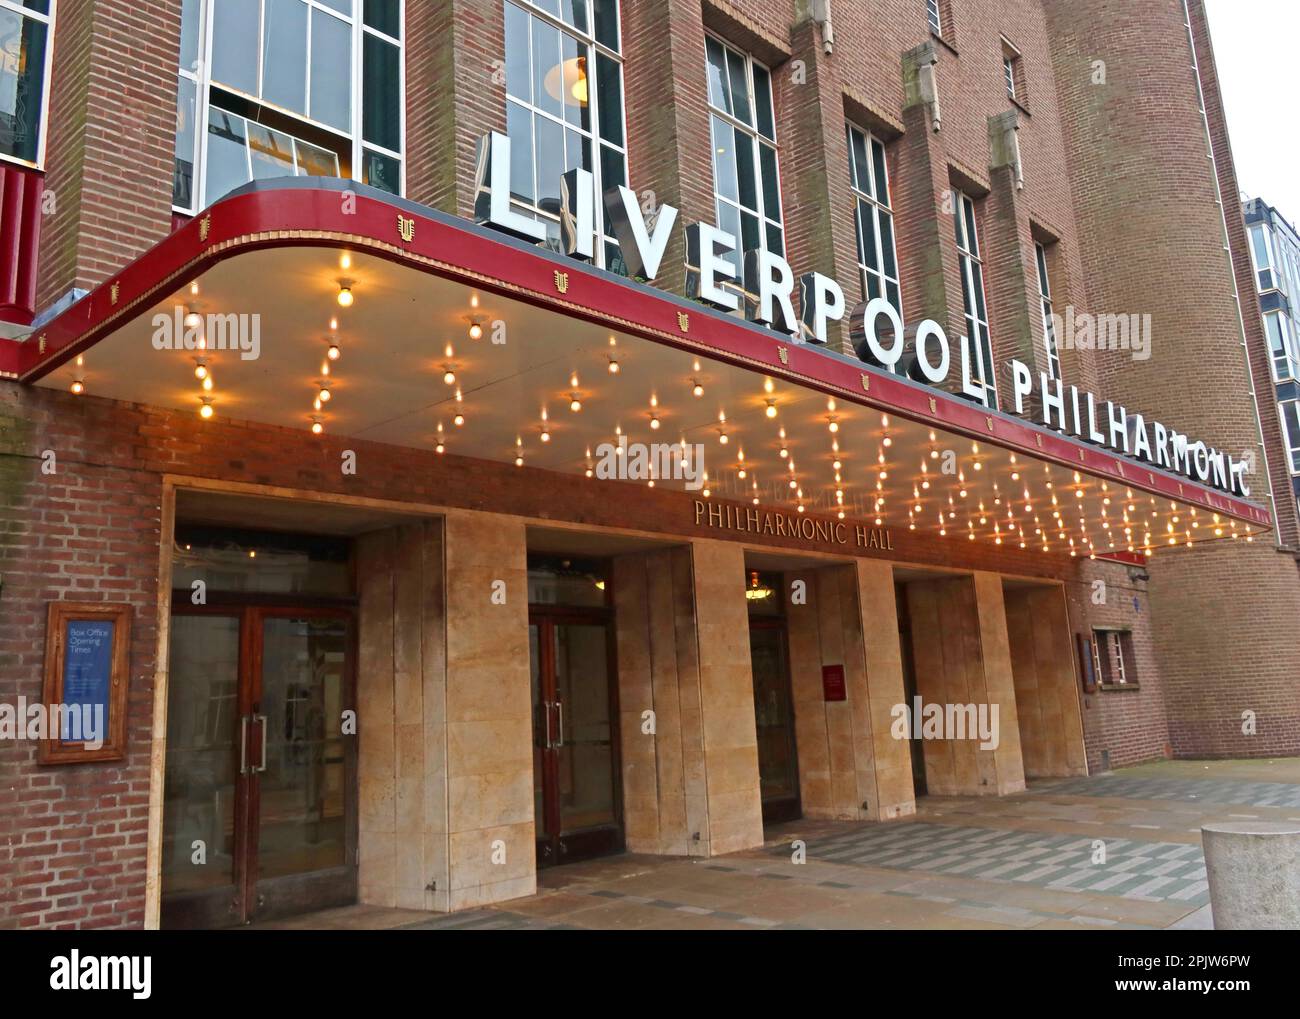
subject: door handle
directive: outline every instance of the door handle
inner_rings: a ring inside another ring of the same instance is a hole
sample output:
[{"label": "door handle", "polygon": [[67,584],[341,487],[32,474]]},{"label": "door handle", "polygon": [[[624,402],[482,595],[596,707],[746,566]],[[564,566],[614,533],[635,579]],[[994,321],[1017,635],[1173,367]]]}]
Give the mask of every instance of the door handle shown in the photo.
[{"label": "door handle", "polygon": [[240,766],[239,770],[241,775],[247,774],[249,770],[247,762],[247,742],[250,717],[247,715],[241,717],[240,722],[240,754],[239,758]]},{"label": "door handle", "polygon": [[551,728],[551,722],[550,703],[543,701],[542,704],[545,723],[545,748],[549,749],[553,748]]},{"label": "door handle", "polygon": [[250,769],[255,773],[261,773],[267,771],[267,741],[268,731],[267,718],[264,714],[255,714],[251,717],[256,721],[260,723],[260,737],[261,743],[260,764]]},{"label": "door handle", "polygon": [[557,715],[558,739],[556,743],[556,748],[560,748],[564,746],[564,725],[562,707],[562,703],[557,700],[554,704]]}]

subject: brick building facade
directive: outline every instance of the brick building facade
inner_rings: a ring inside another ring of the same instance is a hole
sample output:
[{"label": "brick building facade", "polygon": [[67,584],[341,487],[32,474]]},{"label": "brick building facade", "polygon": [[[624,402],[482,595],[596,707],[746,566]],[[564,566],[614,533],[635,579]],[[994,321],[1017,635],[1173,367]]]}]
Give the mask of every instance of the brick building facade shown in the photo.
[{"label": "brick building facade", "polygon": [[[1259,316],[1240,312],[1253,280],[1232,165],[1203,8],[1196,0],[1117,5],[1101,0],[659,0],[357,4],[348,24],[355,51],[400,40],[401,145],[380,148],[355,93],[337,164],[354,189],[255,187],[215,205],[198,193],[217,165],[217,142],[192,143],[194,202],[178,202],[187,18],[202,18],[204,46],[223,31],[206,3],[54,3],[43,159],[2,167],[49,198],[30,238],[0,256],[35,260],[34,302],[2,333],[0,397],[0,703],[41,700],[49,603],[125,603],[131,610],[126,750],[112,762],[41,765],[34,740],[0,743],[0,926],[158,926],[172,901],[227,887],[218,880],[175,885],[198,805],[176,801],[177,617],[186,527],[226,533],[329,535],[350,542],[348,605],[358,746],[342,743],[339,836],[344,896],[444,911],[529,893],[538,867],[586,844],[552,831],[551,795],[581,797],[584,770],[551,743],[580,692],[537,693],[559,666],[528,637],[578,623],[528,607],[556,556],[608,558],[613,596],[581,618],[606,620],[613,670],[606,728],[615,785],[610,804],[618,845],[642,851],[704,856],[756,844],[786,733],[794,802],[808,815],[883,820],[911,813],[918,792],[1010,793],[1034,777],[1081,773],[1167,756],[1250,757],[1300,753],[1298,528],[1274,419],[1254,403],[1271,385]],[[688,290],[686,224],[720,222],[718,123],[765,149],[760,85],[770,78],[777,183],[762,209],[792,270],[839,280],[849,308],[871,297],[855,211],[881,198],[851,174],[853,131],[885,159],[893,270],[903,321],[933,320],[954,340],[985,316],[999,401],[989,414],[958,394],[900,384],[858,361],[847,313],[820,351],[707,308]],[[653,289],[475,228],[484,136],[500,131],[522,150],[507,19],[529,17],[534,88],[551,82],[536,52],[552,33],[588,39],[578,76],[584,108],[613,60],[621,66],[622,146],[588,124],[588,146],[626,156],[621,174],[645,210],[679,210]],[[1134,464],[1010,416],[1011,358],[1047,374],[1058,376],[1247,461],[1248,500]],[[220,387],[212,420],[147,346],[149,311],[201,303],[264,315],[265,368],[213,362],[260,400]],[[592,447],[614,432],[570,423],[593,416],[633,438],[663,437],[744,447],[757,465],[752,504],[825,523],[779,535],[748,526],[750,491],[731,454],[700,491],[592,479]],[[926,745],[919,765],[890,733],[890,708],[910,697],[1001,704],[1004,742],[985,755],[948,740]],[[261,118],[296,146],[328,147],[324,114],[290,138],[294,110],[266,100],[267,77],[240,91],[200,60],[191,129],[215,108],[250,136]],[[1088,543],[1048,533],[992,529],[1005,506],[1022,471],[1054,479],[1032,501],[1088,496]],[[750,580],[784,594],[785,730],[765,717],[751,635],[767,627],[741,593]],[[323,434],[311,434],[306,396],[324,383],[283,358],[289,331],[320,335],[330,311],[342,316],[343,355]],[[1150,317],[1148,357],[1048,334],[1039,251],[1056,313]],[[250,786],[242,768],[228,789],[215,779],[213,839],[247,862]],[[287,909],[317,892],[266,886],[235,862],[231,914],[179,913],[193,924],[254,918],[259,896]],[[958,482],[925,473],[925,455],[956,447],[979,511],[940,530]],[[707,70],[717,51],[743,60],[750,116],[719,108]],[[507,368],[461,338],[480,303],[510,330]],[[824,400],[855,474],[847,504],[834,501]],[[756,487],[793,459],[822,466],[806,497]],[[1112,495],[1126,524],[1151,515],[1160,533],[1096,546]],[[977,224],[983,298],[971,308],[969,249],[953,226],[967,199]],[[888,467],[910,482],[877,504],[870,485],[892,439],[916,459]],[[717,422],[678,397],[685,380],[730,397]],[[401,158],[401,198],[364,185],[390,148]],[[323,40],[353,3],[311,0],[303,14]],[[503,388],[451,402],[443,373]],[[781,459],[763,417],[766,391],[782,401]],[[416,365],[436,391],[427,406],[401,386]],[[606,374],[606,339],[636,374]],[[549,343],[561,377],[509,386],[541,373]],[[575,457],[547,461],[552,429]],[[355,271],[356,309],[333,304]],[[501,582],[500,614],[476,599]],[[887,528],[885,549],[852,538]]]}]

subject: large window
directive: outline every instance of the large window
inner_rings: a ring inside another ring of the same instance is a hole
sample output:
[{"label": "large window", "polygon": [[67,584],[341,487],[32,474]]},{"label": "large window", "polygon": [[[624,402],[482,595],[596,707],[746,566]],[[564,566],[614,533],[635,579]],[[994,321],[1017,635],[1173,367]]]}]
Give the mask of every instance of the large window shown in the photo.
[{"label": "large window", "polygon": [[0,157],[38,168],[43,164],[44,155],[46,110],[52,52],[54,0],[0,0]]},{"label": "large window", "polygon": [[402,0],[183,0],[173,205],[179,211],[191,214],[251,180],[294,175],[334,176],[358,180],[393,193],[401,193],[404,123],[402,37]]},{"label": "large window", "polygon": [[1264,224],[1255,224],[1250,229],[1252,255],[1256,271],[1259,290],[1263,292],[1277,288],[1275,269],[1272,256],[1272,247],[1268,229]]},{"label": "large window", "polygon": [[1280,382],[1300,379],[1300,365],[1298,361],[1294,337],[1291,330],[1289,320],[1277,310],[1263,315],[1263,320],[1270,353],[1275,381]]},{"label": "large window", "polygon": [[850,180],[854,196],[858,258],[864,296],[869,300],[884,296],[901,315],[902,310],[885,147],[877,138],[849,124],[847,129],[850,164]]},{"label": "large window", "polygon": [[[507,108],[507,133],[511,141],[511,197],[516,210],[546,225],[549,245],[559,248],[561,175],[570,169],[584,169],[593,175],[597,194],[627,181],[619,12],[618,0],[509,0],[504,4]],[[618,249],[606,227],[604,244],[597,247],[597,262],[617,271],[624,271]],[[597,217],[604,217],[603,202],[597,202]]]},{"label": "large window", "polygon": [[1300,401],[1291,400],[1280,402],[1279,407],[1283,425],[1283,439],[1288,452],[1288,459],[1290,470],[1293,475],[1300,475]]},{"label": "large window", "polygon": [[740,274],[742,252],[759,248],[783,256],[785,252],[770,71],[757,62],[710,36],[706,40],[716,213],[718,226],[738,239],[738,250],[727,255]]},{"label": "large window", "polygon": [[931,31],[937,35],[942,36],[943,32],[942,16],[940,6],[940,0],[926,0],[927,20]]},{"label": "large window", "polygon": [[1061,378],[1061,369],[1058,343],[1055,329],[1053,305],[1047,266],[1047,256],[1045,246],[1040,243],[1035,243],[1035,250],[1044,334],[1045,355],[1049,378],[1056,380]]},{"label": "large window", "polygon": [[954,219],[963,296],[966,333],[971,346],[971,374],[973,382],[982,386],[985,391],[987,406],[997,408],[996,385],[985,295],[984,275],[976,222],[974,201],[962,191],[954,191]]}]

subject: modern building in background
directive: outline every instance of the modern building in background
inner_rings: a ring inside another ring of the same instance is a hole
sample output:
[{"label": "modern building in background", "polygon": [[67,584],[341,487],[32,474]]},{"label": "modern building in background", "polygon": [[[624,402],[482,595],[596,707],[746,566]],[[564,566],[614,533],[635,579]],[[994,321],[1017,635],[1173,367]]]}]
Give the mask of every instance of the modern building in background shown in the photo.
[{"label": "modern building in background", "polygon": [[[762,844],[765,825],[801,816],[887,823],[913,814],[919,795],[1011,795],[1033,778],[1078,775],[1160,757],[1261,757],[1300,753],[1300,534],[1261,317],[1248,313],[1255,277],[1219,95],[1203,4],[1186,0],[905,0],[869,9],[843,0],[78,0],[0,4],[0,724],[0,926],[224,926],[351,902],[451,911],[533,893],[539,869],[618,850],[704,858]],[[17,731],[18,706],[104,710],[105,729]]]},{"label": "modern building in background", "polygon": [[1281,453],[1288,471],[1293,500],[1278,511],[1289,513],[1300,505],[1300,462],[1300,340],[1297,335],[1297,310],[1300,306],[1300,239],[1291,223],[1276,209],[1258,198],[1243,202],[1243,212],[1249,234],[1251,254],[1276,398],[1277,413],[1281,424]]}]

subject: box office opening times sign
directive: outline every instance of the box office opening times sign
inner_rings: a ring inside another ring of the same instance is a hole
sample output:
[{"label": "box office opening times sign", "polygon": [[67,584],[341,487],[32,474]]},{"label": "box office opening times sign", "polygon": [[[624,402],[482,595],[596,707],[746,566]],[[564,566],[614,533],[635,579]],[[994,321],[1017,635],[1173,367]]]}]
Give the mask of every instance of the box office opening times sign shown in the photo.
[{"label": "box office opening times sign", "polygon": [[[825,345],[830,323],[848,319],[854,351],[863,362],[996,409],[995,380],[967,335],[953,344],[940,324],[928,319],[906,328],[898,311],[883,297],[848,308],[843,289],[830,277],[812,271],[797,278],[785,258],[760,248],[740,252],[736,236],[702,221],[685,226],[687,295],[725,312],[743,311],[746,318],[802,343]],[[1251,495],[1245,479],[1248,463],[1123,406],[1039,372],[1018,359],[1006,362],[1013,412],[1075,438],[1237,496]],[[633,190],[621,185],[608,188],[601,197],[607,223],[630,274],[652,283],[658,275],[679,211],[663,203],[649,222]],[[516,210],[511,203],[510,138],[494,131],[479,142],[476,217],[481,223],[533,242],[546,241],[546,225]],[[575,169],[562,174],[559,207],[561,250],[574,259],[593,262],[599,235],[594,177],[587,170]],[[799,315],[794,308],[795,290],[799,295]]]}]

